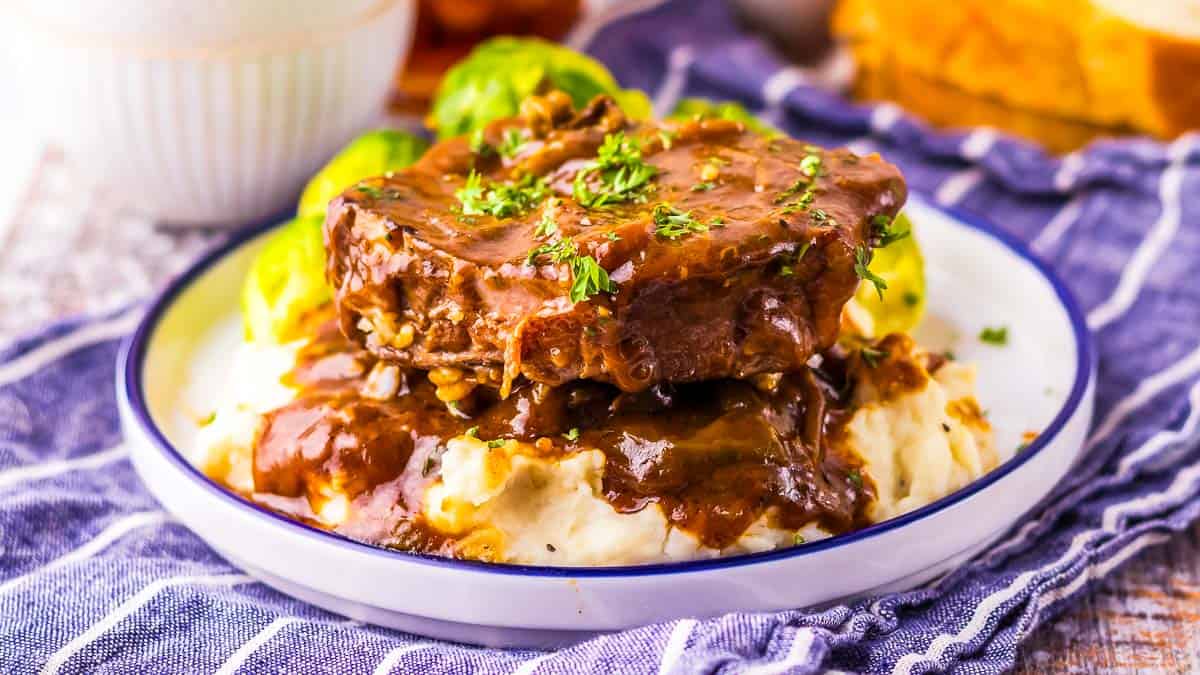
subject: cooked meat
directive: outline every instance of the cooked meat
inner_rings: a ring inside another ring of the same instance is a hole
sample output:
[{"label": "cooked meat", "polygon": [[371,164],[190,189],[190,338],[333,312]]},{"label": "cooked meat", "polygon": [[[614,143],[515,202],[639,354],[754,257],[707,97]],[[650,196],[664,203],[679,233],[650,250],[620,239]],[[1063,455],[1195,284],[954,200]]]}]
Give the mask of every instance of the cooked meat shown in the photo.
[{"label": "cooked meat", "polygon": [[411,169],[359,183],[331,204],[326,224],[328,271],[343,332],[385,360],[424,369],[446,366],[468,369],[467,381],[508,388],[516,376],[555,386],[581,377],[607,382],[632,393],[662,382],[686,382],[799,370],[811,356],[835,342],[842,307],[859,283],[855,265],[869,257],[872,240],[902,206],[907,191],[898,169],[875,156],[858,157],[845,150],[825,150],[790,139],[761,137],[732,120],[700,120],[659,125],[628,122],[610,99],[599,97],[578,114],[554,94],[525,102],[521,119],[495,123],[475,139],[459,138],[437,144]]}]

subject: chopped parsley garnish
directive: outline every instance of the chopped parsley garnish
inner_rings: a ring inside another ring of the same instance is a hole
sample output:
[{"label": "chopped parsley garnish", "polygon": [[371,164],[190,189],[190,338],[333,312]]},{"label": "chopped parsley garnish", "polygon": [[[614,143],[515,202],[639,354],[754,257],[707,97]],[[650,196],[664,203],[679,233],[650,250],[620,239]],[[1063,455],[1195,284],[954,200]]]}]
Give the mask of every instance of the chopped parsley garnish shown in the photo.
[{"label": "chopped parsley garnish", "polygon": [[700,233],[708,231],[709,227],[693,218],[690,212],[681,211],[666,203],[659,203],[653,210],[654,231],[657,236],[672,240],[677,240],[689,234]]},{"label": "chopped parsley garnish", "polygon": [[674,131],[666,129],[659,129],[658,135],[664,149],[671,149],[675,138],[677,134]]},{"label": "chopped parsley garnish", "polygon": [[499,218],[509,217],[529,210],[546,196],[548,188],[542,179],[527,174],[517,182],[485,184],[481,175],[472,170],[465,184],[455,192],[455,196],[461,203],[460,212],[464,215],[489,215]]},{"label": "chopped parsley garnish", "polygon": [[432,470],[435,462],[435,458],[431,455],[426,457],[422,470],[422,476],[428,476]]},{"label": "chopped parsley garnish", "polygon": [[807,191],[811,189],[811,181],[806,178],[799,178],[775,198],[774,202],[778,204],[782,203],[793,195],[802,191]]},{"label": "chopped parsley garnish", "polygon": [[[801,195],[797,200],[785,206],[781,212],[784,214],[790,214],[795,212],[808,210],[814,199],[815,194],[810,186]],[[777,202],[782,201],[777,199]]]},{"label": "chopped parsley garnish", "polygon": [[812,245],[811,239],[809,242],[805,242],[800,248],[796,254],[795,259],[797,262],[802,259]]},{"label": "chopped parsley garnish", "polygon": [[199,420],[198,421],[198,425],[203,427],[210,425],[215,421],[217,415],[216,411],[213,411]]},{"label": "chopped parsley garnish", "polygon": [[554,263],[568,263],[574,279],[569,292],[570,301],[577,303],[601,292],[615,292],[616,288],[607,273],[591,255],[580,256],[577,244],[571,239],[558,239],[558,240],[541,245],[530,251],[525,264],[532,265],[542,256],[548,256]]},{"label": "chopped parsley garnish", "polygon": [[477,155],[482,156],[487,156],[493,153],[494,149],[491,145],[487,143],[484,137],[484,128],[479,128],[470,136],[469,144],[471,151]]},{"label": "chopped parsley garnish", "polygon": [[360,183],[355,186],[356,190],[364,194],[368,197],[374,199],[380,199],[383,195],[383,191],[376,187],[365,183]]},{"label": "chopped parsley garnish", "polygon": [[[622,132],[607,135],[597,154],[597,158],[578,172],[575,177],[572,190],[574,198],[585,208],[598,208],[613,204],[630,201],[644,201],[652,179],[658,174],[654,166],[644,163],[638,139],[628,138]],[[594,188],[588,184],[594,175],[596,179]]]},{"label": "chopped parsley garnish", "polygon": [[798,532],[794,534],[794,545],[801,545],[806,543],[806,540],[804,536]]},{"label": "chopped parsley garnish", "polygon": [[801,161],[799,166],[801,173],[810,178],[820,175],[822,166],[822,161],[820,156],[815,154],[807,154]]},{"label": "chopped parsley garnish", "polygon": [[498,448],[504,446],[507,441],[504,439],[496,439],[487,441],[488,448]]},{"label": "chopped parsley garnish", "polygon": [[887,356],[887,352],[867,346],[862,348],[860,353],[863,360],[869,367],[874,368],[878,366],[879,362]]},{"label": "chopped parsley garnish", "polygon": [[610,231],[605,234],[606,238],[611,241],[618,241],[622,239],[615,231]]},{"label": "chopped parsley garnish", "polygon": [[1008,342],[1008,330],[1007,326],[1001,326],[997,327],[984,327],[979,334],[979,341],[996,346],[1005,346]]},{"label": "chopped parsley garnish", "polygon": [[785,264],[781,265],[778,272],[780,276],[792,276],[794,273],[794,268],[790,265]]},{"label": "chopped parsley garnish", "polygon": [[871,221],[871,232],[872,242],[875,247],[885,247],[895,242],[903,239],[907,237],[912,233],[908,230],[899,231],[895,229],[893,220],[890,217],[880,214],[873,217]]},{"label": "chopped parsley garnish", "polygon": [[853,468],[847,475],[847,480],[857,488],[863,488],[863,480],[859,470]]},{"label": "chopped parsley garnish", "polygon": [[813,210],[812,216],[813,220],[819,223],[823,223],[827,221],[832,221],[833,219],[822,209],[818,209]]},{"label": "chopped parsley garnish", "polygon": [[920,302],[920,295],[912,291],[905,291],[902,297],[903,302],[908,307],[916,307]]},{"label": "chopped parsley garnish", "polygon": [[871,259],[871,250],[863,246],[858,246],[855,250],[855,264],[854,269],[858,277],[873,284],[880,299],[883,300],[883,292],[888,287],[886,281],[868,269]]},{"label": "chopped parsley garnish", "polygon": [[479,426],[472,426],[465,431],[464,435],[471,438],[477,438],[478,434]]},{"label": "chopped parsley garnish", "polygon": [[714,216],[709,222],[708,224],[710,228],[720,228],[725,226],[725,221],[723,217],[719,216]]},{"label": "chopped parsley garnish", "polygon": [[498,150],[501,155],[507,158],[511,158],[517,154],[525,143],[525,139],[520,131],[514,128],[510,128],[505,130],[503,138]]},{"label": "chopped parsley garnish", "polygon": [[580,431],[577,427],[573,427],[567,432],[563,434],[563,438],[569,441],[574,441],[579,439],[580,435]]},{"label": "chopped parsley garnish", "polygon": [[1019,453],[1025,450],[1030,446],[1030,442],[1022,442],[1016,447],[1016,452]]},{"label": "chopped parsley garnish", "polygon": [[712,181],[704,181],[695,184],[690,187],[692,192],[705,192],[714,189],[715,185]]},{"label": "chopped parsley garnish", "polygon": [[559,201],[557,198],[552,198],[547,201],[546,206],[534,232],[535,237],[540,238],[550,237],[558,232],[556,216],[556,212]]}]

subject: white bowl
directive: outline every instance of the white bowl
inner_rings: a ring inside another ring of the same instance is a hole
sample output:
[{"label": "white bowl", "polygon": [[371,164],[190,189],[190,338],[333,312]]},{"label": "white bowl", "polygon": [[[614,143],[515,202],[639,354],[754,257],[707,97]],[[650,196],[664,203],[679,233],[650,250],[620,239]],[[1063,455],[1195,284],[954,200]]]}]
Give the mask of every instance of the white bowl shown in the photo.
[{"label": "white bowl", "polygon": [[211,3],[182,0],[97,2],[84,0],[18,1],[4,16],[2,30],[12,52],[26,115],[46,137],[62,145],[86,176],[95,176],[120,194],[131,207],[170,223],[233,226],[279,214],[292,206],[306,179],[350,138],[378,117],[395,73],[410,45],[415,21],[415,0],[354,0],[340,4],[321,0],[223,0]]},{"label": "white bowl", "polygon": [[[1064,286],[1021,245],[989,227],[913,199],[907,210],[917,225],[928,263],[930,323],[925,340],[957,334],[951,345],[961,359],[978,363],[980,400],[997,430],[997,442],[1014,449],[1027,429],[1041,432],[1037,440],[999,468],[963,489],[919,510],[856,532],[789,549],[715,560],[614,568],[552,568],[464,562],[373,547],[303,525],[248,502],[212,483],[183,458],[196,426],[186,411],[212,409],[231,350],[240,338],[237,295],[246,268],[264,238],[261,230],[243,235],[201,261],[160,296],[122,351],[117,384],[122,417],[135,466],[153,495],[224,556],[280,590],[353,618],[440,638],[494,645],[546,646],[680,616],[711,616],[733,611],[767,611],[810,606],[861,594],[913,587],[955,567],[1001,535],[1050,490],[1075,461],[1092,415],[1094,363],[1084,319]],[[975,338],[983,325],[1007,324],[1011,343],[1003,348],[982,344]]]}]

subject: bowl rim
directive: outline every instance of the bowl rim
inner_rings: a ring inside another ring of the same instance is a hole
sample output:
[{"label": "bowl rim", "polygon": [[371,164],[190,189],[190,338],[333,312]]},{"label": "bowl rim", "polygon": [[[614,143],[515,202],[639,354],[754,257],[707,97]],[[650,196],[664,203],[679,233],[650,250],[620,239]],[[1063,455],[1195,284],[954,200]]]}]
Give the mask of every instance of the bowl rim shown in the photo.
[{"label": "bowl rim", "polygon": [[248,242],[283,223],[273,221],[240,230],[202,256],[153,298],[134,332],[123,340],[117,362],[117,385],[119,401],[160,453],[184,475],[219,499],[287,531],[328,543],[347,551],[464,572],[539,577],[602,578],[607,577],[630,578],[711,571],[772,562],[813,555],[883,535],[943,511],[987,489],[1036,457],[1054,440],[1079,409],[1094,374],[1094,346],[1082,310],[1063,280],[1035,255],[1019,239],[978,216],[959,209],[937,205],[914,195],[909,200],[939,212],[983,235],[988,236],[1033,267],[1050,284],[1069,319],[1076,346],[1075,378],[1065,403],[1038,437],[1016,456],[962,488],[913,511],[857,530],[795,547],[709,559],[638,565],[587,567],[525,565],[453,559],[425,553],[386,548],[362,542],[294,520],[245,499],[209,479],[170,443],[149,412],[142,387],[144,364],[150,342],[164,314],[173,306],[177,298],[211,267]]}]

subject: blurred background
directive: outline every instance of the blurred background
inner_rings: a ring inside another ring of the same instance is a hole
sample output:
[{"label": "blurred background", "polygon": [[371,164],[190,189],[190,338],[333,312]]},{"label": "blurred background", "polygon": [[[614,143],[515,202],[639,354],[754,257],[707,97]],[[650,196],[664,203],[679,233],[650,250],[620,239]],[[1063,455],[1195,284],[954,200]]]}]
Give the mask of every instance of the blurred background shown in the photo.
[{"label": "blurred background", "polygon": [[[0,164],[0,309],[0,333],[36,323],[35,318],[106,307],[146,293],[211,240],[211,232],[276,218],[290,209],[304,183],[349,140],[368,128],[386,126],[434,136],[432,109],[444,73],[489,37],[508,34],[536,36],[576,47],[610,17],[658,5],[655,0],[243,0],[132,2],[128,0],[10,0],[0,12],[0,91],[5,92],[0,140],[6,156]],[[1032,148],[1051,154],[1068,153],[1100,137],[1144,136],[1168,140],[1200,125],[1200,2],[1106,0],[726,0],[737,20],[788,61],[808,84],[860,101],[889,101],[931,126],[955,129],[996,128],[1027,140]],[[68,261],[60,255],[64,245],[77,251]]]}]

